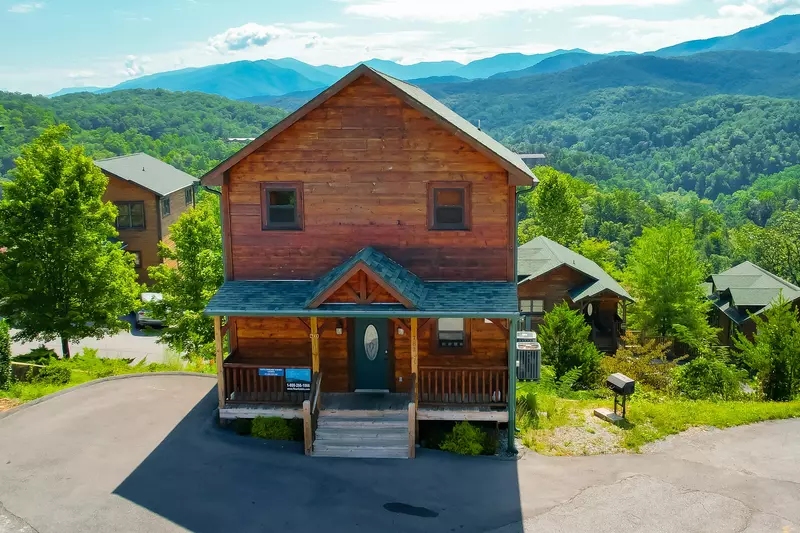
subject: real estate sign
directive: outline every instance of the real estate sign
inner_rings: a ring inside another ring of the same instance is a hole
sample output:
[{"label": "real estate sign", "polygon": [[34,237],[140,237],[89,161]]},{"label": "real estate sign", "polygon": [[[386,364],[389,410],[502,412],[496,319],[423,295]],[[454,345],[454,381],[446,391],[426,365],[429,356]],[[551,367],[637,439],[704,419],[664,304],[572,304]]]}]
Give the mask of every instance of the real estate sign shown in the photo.
[{"label": "real estate sign", "polygon": [[312,373],[311,368],[288,368],[285,370],[286,374],[286,392],[310,392]]}]

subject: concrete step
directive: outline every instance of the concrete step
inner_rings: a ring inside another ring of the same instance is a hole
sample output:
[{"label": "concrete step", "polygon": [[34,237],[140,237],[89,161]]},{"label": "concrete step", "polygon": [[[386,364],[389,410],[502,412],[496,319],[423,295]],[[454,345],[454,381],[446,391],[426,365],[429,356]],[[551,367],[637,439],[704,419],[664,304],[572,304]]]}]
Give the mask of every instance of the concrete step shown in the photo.
[{"label": "concrete step", "polygon": [[408,446],[377,446],[361,445],[325,444],[315,443],[313,451],[313,456],[328,457],[355,458],[383,458],[408,459]]}]

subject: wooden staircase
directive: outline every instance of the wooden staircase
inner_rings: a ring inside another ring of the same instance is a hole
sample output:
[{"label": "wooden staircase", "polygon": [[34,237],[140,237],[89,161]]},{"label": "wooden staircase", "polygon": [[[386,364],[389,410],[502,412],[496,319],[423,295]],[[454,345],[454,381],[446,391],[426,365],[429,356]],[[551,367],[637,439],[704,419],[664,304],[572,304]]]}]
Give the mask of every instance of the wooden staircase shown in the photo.
[{"label": "wooden staircase", "polygon": [[321,410],[318,416],[312,455],[327,457],[373,458],[409,458],[409,421],[407,412],[400,410],[372,411],[360,411],[352,410],[330,411]]}]

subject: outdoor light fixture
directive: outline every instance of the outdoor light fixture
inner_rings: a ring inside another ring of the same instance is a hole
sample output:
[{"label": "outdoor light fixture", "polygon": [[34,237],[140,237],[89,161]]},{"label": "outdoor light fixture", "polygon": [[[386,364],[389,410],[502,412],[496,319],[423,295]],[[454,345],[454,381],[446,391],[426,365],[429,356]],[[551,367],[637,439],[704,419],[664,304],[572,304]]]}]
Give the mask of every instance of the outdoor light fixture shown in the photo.
[{"label": "outdoor light fixture", "polygon": [[402,327],[398,327],[397,329],[397,333],[399,336],[403,336],[405,333],[404,329]]},{"label": "outdoor light fixture", "polygon": [[342,335],[343,333],[343,327],[341,322],[339,321],[337,324],[335,329],[336,335]]}]

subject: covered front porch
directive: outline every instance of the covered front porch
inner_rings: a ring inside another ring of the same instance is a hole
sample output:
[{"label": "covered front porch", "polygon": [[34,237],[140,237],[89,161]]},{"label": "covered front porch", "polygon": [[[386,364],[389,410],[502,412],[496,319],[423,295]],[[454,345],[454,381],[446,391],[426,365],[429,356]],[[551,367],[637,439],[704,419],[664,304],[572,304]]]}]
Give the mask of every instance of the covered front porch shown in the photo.
[{"label": "covered front porch", "polygon": [[[515,284],[502,282],[420,282],[383,255],[370,251],[336,274],[314,282],[278,281],[226,282],[206,310],[215,320],[220,415],[222,419],[274,416],[305,419],[308,454],[312,453],[317,422],[320,416],[335,416],[338,410],[350,418],[396,416],[398,409],[406,413],[409,442],[415,442],[417,420],[467,420],[505,422],[513,420],[516,354],[515,347],[517,312]],[[413,456],[413,444],[407,450]]]}]

